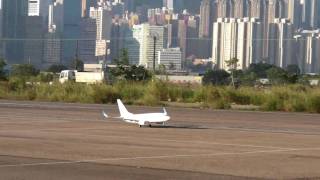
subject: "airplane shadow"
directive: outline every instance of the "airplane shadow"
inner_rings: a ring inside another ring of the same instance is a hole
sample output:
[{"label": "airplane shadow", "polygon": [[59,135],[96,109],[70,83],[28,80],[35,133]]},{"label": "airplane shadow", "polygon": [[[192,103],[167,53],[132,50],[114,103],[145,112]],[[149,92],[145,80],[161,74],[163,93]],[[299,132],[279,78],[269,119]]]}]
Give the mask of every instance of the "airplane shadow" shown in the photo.
[{"label": "airplane shadow", "polygon": [[165,126],[161,125],[154,125],[149,128],[159,128],[159,129],[163,128],[166,129],[164,128],[173,129],[208,129],[210,128],[201,126],[193,125],[163,125]]}]

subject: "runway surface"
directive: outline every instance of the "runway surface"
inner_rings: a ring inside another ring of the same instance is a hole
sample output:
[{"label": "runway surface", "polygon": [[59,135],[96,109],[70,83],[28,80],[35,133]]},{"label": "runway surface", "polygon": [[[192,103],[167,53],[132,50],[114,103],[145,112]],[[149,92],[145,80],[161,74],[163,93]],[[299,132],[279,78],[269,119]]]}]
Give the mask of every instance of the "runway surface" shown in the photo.
[{"label": "runway surface", "polygon": [[[231,111],[221,111],[178,108],[168,108],[167,110],[172,119],[165,127],[160,126],[140,128],[136,125],[128,124],[115,119],[107,120],[102,118],[101,111],[110,112],[110,116],[119,116],[117,107],[112,105],[90,105],[59,103],[22,102],[0,100],[0,179],[22,180],[27,179],[37,180],[50,179],[68,180],[99,179],[221,179],[320,179],[320,115],[312,114]],[[134,113],[151,112],[161,112],[163,108],[128,106],[128,109]]]}]

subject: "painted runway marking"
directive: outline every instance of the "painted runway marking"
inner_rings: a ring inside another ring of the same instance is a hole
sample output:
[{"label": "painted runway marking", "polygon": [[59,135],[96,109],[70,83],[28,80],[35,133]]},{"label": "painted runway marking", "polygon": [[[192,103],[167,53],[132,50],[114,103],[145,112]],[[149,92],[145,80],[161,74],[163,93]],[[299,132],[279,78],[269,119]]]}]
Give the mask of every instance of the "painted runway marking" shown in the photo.
[{"label": "painted runway marking", "polygon": [[34,104],[18,103],[0,103],[0,105],[8,106],[13,107],[19,107],[36,108],[52,108],[63,109],[67,108],[82,109],[92,109],[96,110],[101,107],[84,106],[86,105],[69,104],[65,103],[59,105],[51,104],[46,104],[42,103],[38,104]]},{"label": "painted runway marking", "polygon": [[256,128],[246,128],[228,127],[214,127],[210,126],[209,125],[210,129],[219,130],[231,130],[240,131],[251,132],[264,133],[281,134],[291,134],[308,135],[320,135],[319,133],[311,133],[306,131],[302,131],[286,130],[275,130],[270,129]]},{"label": "painted runway marking", "polygon": [[320,148],[300,148],[302,149],[297,149],[277,150],[271,150],[251,151],[244,152],[224,153],[203,154],[176,155],[172,155],[152,156],[148,156],[128,157],[110,158],[100,159],[88,160],[68,161],[45,162],[39,163],[28,163],[14,164],[0,165],[0,168],[15,167],[25,167],[32,166],[53,165],[73,164],[86,163],[101,163],[107,161],[115,161],[132,160],[159,159],[180,158],[204,157],[224,156],[243,155],[257,154],[272,153],[290,152],[301,151],[319,151],[320,149]]}]

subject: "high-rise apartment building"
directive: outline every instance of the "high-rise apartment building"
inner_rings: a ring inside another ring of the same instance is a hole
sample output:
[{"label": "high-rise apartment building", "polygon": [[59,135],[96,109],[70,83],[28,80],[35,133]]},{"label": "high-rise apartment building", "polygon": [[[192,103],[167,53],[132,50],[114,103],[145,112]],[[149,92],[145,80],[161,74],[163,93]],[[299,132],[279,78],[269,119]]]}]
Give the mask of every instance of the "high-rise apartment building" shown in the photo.
[{"label": "high-rise apartment building", "polygon": [[43,22],[46,23],[48,22],[49,10],[49,5],[51,5],[56,1],[54,0],[40,0],[40,16],[43,17]]},{"label": "high-rise apartment building", "polygon": [[174,9],[174,0],[163,0],[163,7],[165,7],[172,10]]},{"label": "high-rise apartment building", "polygon": [[232,18],[218,18],[216,23],[215,21],[214,25],[213,40],[212,56],[213,62],[219,69],[228,69],[226,62],[227,61],[233,58],[237,58],[237,23],[236,19]]},{"label": "high-rise apartment building", "polygon": [[238,19],[232,18],[218,18],[217,22],[214,23],[213,43],[212,54],[213,63],[220,69],[228,70],[226,61],[236,58],[239,60],[237,65],[239,69],[243,69],[248,68],[250,64],[255,63],[261,60],[262,54],[261,43],[256,39],[261,39],[262,35],[261,28],[261,24],[254,18],[242,18]]},{"label": "high-rise apartment building", "polygon": [[[56,29],[55,31],[61,35],[63,34],[64,30],[64,7],[63,0],[56,0],[53,4],[52,3],[53,7],[52,17],[51,17],[53,22],[51,23],[55,25]],[[49,17],[48,18],[49,20]],[[49,25],[49,22],[48,23]]]},{"label": "high-rise apartment building", "polygon": [[182,64],[183,68],[185,67],[185,63],[187,55],[187,38],[188,20],[178,20],[178,35],[177,33],[178,47],[182,48],[181,49],[182,55]]},{"label": "high-rise apartment building", "polygon": [[81,16],[82,18],[87,17],[87,0],[81,0]]},{"label": "high-rise apartment building", "polygon": [[233,12],[234,16],[232,17],[239,18],[248,17],[249,15],[248,11],[249,5],[248,0],[237,0],[233,2],[233,8],[234,14]]},{"label": "high-rise apartment building", "polygon": [[252,18],[245,18],[241,19],[237,19],[237,53],[236,57],[239,61],[239,69],[245,69],[249,67],[252,63],[257,63],[261,61],[262,59],[262,45],[261,41],[262,37],[262,25],[259,21],[258,19]]},{"label": "high-rise apartment building", "polygon": [[309,30],[304,30],[295,35],[294,40],[295,38],[293,53],[294,53],[293,57],[295,61],[293,64],[297,64],[299,67],[302,73],[318,73],[320,70],[320,51],[319,53],[320,45],[320,32],[319,30],[307,31]]},{"label": "high-rise apartment building", "polygon": [[103,7],[96,7],[98,8],[91,7],[90,10],[90,18],[95,19],[97,24],[97,35],[96,39],[106,39],[110,40],[111,32],[112,18],[112,14],[110,9]]},{"label": "high-rise apartment building", "polygon": [[265,15],[264,11],[265,13],[267,6],[268,8],[267,3],[269,1],[263,0],[250,0],[248,3],[247,8],[248,12],[247,12],[249,17],[255,18],[259,18],[262,21],[265,16]]},{"label": "high-rise apartment building", "polygon": [[146,66],[146,63],[142,61],[143,57],[145,57],[145,50],[144,52],[145,46],[147,44],[143,43],[144,40],[145,28],[143,28],[143,25],[133,25],[132,32],[132,38],[128,38],[126,42],[126,49],[127,47],[129,58],[130,56],[129,63],[132,64],[141,65]]},{"label": "high-rise apartment building", "polygon": [[112,19],[112,15],[111,10],[105,7],[100,6],[96,8],[91,6],[89,15],[91,19],[95,19],[96,21],[96,57],[100,60],[105,60],[105,58],[107,54],[107,40],[110,40],[111,38]]},{"label": "high-rise apartment building", "polygon": [[291,21],[293,25],[296,29],[301,27],[302,23],[302,7],[301,0],[289,0],[287,6],[288,4],[288,14],[287,18]]},{"label": "high-rise apartment building", "polygon": [[320,28],[320,1],[318,0],[302,0],[303,12],[303,16],[302,20],[304,25],[304,28],[311,29],[313,29]]},{"label": "high-rise apartment building", "polygon": [[275,22],[270,25],[270,35],[269,54],[269,58],[268,63],[273,64],[279,67],[284,68],[291,64],[294,64],[292,57],[293,30],[294,30],[293,26],[289,19],[280,19],[278,18],[273,21]]},{"label": "high-rise apartment building", "polygon": [[214,7],[215,3],[211,0],[202,0],[200,8],[200,18],[199,33],[199,37],[202,38],[206,38],[211,37],[212,33],[212,24],[216,19],[216,17],[214,16],[214,12],[216,9]]},{"label": "high-rise apartment building", "polygon": [[[183,9],[187,9],[186,5],[189,3],[184,2],[187,0],[162,0],[163,2],[163,7],[165,7],[171,10],[173,10],[178,13],[183,11]],[[196,7],[198,5],[198,1],[192,1],[194,6]]]}]

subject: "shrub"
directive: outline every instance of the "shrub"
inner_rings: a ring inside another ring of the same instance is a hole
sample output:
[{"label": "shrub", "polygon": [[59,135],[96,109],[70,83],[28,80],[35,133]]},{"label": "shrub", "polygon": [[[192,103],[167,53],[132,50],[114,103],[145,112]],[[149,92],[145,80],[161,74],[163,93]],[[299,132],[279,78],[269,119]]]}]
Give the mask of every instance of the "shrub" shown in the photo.
[{"label": "shrub", "polygon": [[272,95],[268,96],[265,101],[262,105],[262,109],[268,111],[276,111],[283,110],[283,101],[276,96]]},{"label": "shrub", "polygon": [[8,87],[10,91],[17,91],[22,90],[26,87],[26,83],[25,80],[17,77],[13,77],[9,79]]},{"label": "shrub", "polygon": [[250,95],[249,95],[245,93],[240,89],[241,90],[236,90],[232,88],[233,89],[229,88],[226,91],[226,95],[227,97],[225,98],[229,99],[230,102],[242,105],[246,105],[250,104]]},{"label": "shrub", "polygon": [[96,103],[115,103],[117,99],[118,99],[121,97],[119,93],[111,86],[106,85],[102,84],[100,85],[93,85],[91,86],[92,90],[90,95],[93,99],[93,102]]},{"label": "shrub", "polygon": [[304,96],[302,95],[296,95],[289,98],[289,99],[284,102],[284,107],[285,111],[292,112],[302,112],[306,111],[307,107],[306,106],[306,101]]},{"label": "shrub", "polygon": [[145,85],[144,83],[130,82],[123,81],[119,81],[113,86],[117,93],[118,92],[121,96],[121,98],[125,103],[130,104],[134,104],[136,100],[138,100],[142,98],[144,94],[145,90]]},{"label": "shrub", "polygon": [[316,113],[320,113],[320,94],[313,94],[309,96],[307,102],[308,100],[307,104],[308,110],[310,112]]},{"label": "shrub", "polygon": [[31,100],[59,101],[66,102],[97,103],[115,103],[117,98],[121,98],[126,104],[155,105],[159,105],[163,101],[201,103],[204,107],[208,107],[216,109],[229,109],[232,103],[243,105],[260,105],[262,110],[273,111],[306,112],[320,113],[320,88],[313,88],[299,85],[281,86],[273,87],[269,89],[259,89],[247,87],[243,87],[239,89],[221,86],[194,86],[176,85],[158,80],[143,82],[119,81],[113,85],[99,84],[92,85],[70,82],[63,84],[56,82],[51,85],[46,83],[36,84],[26,84],[24,78],[11,77],[8,82],[0,82],[0,98]]}]

